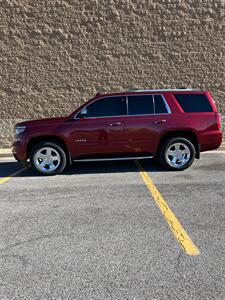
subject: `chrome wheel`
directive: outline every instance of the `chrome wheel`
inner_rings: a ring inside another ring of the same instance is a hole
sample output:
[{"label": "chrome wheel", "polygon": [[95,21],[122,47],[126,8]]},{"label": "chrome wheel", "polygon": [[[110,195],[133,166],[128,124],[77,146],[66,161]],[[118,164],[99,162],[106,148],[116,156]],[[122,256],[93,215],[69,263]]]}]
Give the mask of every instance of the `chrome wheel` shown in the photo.
[{"label": "chrome wheel", "polygon": [[178,169],[183,167],[190,161],[191,157],[191,153],[190,149],[185,143],[177,142],[169,146],[165,154],[165,157],[168,164],[172,167]]},{"label": "chrome wheel", "polygon": [[59,167],[61,160],[60,156],[57,150],[53,148],[49,147],[45,147],[40,149],[35,153],[33,160],[33,162],[35,166],[37,169],[38,170],[43,173],[48,173],[53,172]]}]

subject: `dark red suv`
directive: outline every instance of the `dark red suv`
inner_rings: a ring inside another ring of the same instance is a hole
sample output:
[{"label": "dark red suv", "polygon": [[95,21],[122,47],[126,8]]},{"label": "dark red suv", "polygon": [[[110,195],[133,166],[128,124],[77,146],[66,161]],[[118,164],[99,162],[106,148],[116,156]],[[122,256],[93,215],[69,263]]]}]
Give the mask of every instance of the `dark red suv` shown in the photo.
[{"label": "dark red suv", "polygon": [[16,159],[20,161],[25,161],[29,160],[34,169],[40,173],[48,175],[62,172],[67,165],[71,165],[73,161],[92,161],[142,159],[157,157],[164,167],[171,170],[184,170],[192,164],[195,158],[200,158],[200,152],[216,149],[222,144],[222,133],[220,125],[220,118],[214,102],[209,92],[189,89],[176,89],[174,90],[137,90],[119,93],[103,94],[98,94],[79,108],[68,117],[52,118],[25,122],[17,124],[15,128],[16,134],[16,141],[13,145],[13,152]]}]

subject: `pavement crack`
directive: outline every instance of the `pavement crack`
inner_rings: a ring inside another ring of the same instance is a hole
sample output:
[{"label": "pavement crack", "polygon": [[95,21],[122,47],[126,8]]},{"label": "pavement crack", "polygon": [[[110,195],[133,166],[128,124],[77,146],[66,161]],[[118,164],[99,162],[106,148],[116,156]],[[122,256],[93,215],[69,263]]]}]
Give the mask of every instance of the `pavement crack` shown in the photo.
[{"label": "pavement crack", "polygon": [[180,270],[181,259],[184,254],[183,251],[180,250],[180,251],[176,259],[175,270],[181,277],[185,277],[184,276],[183,272],[180,272],[179,268]]},{"label": "pavement crack", "polygon": [[51,234],[45,234],[47,235],[43,235],[35,238],[31,238],[31,239],[15,243],[11,245],[7,246],[4,248],[0,249],[0,252],[3,252],[7,250],[12,249],[14,248],[22,245],[31,243],[32,244],[38,241],[43,241],[41,240],[56,238],[66,236],[71,236],[71,234],[57,234],[59,235]]},{"label": "pavement crack", "polygon": [[27,265],[28,261],[25,257],[26,256],[15,254],[1,254],[0,257],[0,259],[2,259],[8,262],[11,259],[16,260],[20,262],[21,262],[22,265],[25,266]]}]

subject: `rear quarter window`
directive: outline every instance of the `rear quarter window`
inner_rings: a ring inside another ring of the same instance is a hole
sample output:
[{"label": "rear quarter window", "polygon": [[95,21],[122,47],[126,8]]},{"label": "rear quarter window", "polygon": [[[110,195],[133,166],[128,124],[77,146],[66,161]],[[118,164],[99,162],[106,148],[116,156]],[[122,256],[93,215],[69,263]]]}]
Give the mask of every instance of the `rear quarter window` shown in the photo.
[{"label": "rear quarter window", "polygon": [[213,110],[209,101],[206,95],[204,94],[175,94],[173,95],[183,110],[183,111],[188,113],[195,112],[213,112]]}]

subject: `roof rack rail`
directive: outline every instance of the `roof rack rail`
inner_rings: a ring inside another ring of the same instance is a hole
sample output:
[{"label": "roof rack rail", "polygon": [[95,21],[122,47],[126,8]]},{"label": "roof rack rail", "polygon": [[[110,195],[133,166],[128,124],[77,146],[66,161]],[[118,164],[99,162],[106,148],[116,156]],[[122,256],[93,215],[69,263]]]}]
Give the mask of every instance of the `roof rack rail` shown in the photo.
[{"label": "roof rack rail", "polygon": [[161,92],[165,91],[163,92],[172,91],[201,91],[201,89],[197,88],[172,88],[168,89],[140,89],[130,90],[128,91],[137,92]]}]

